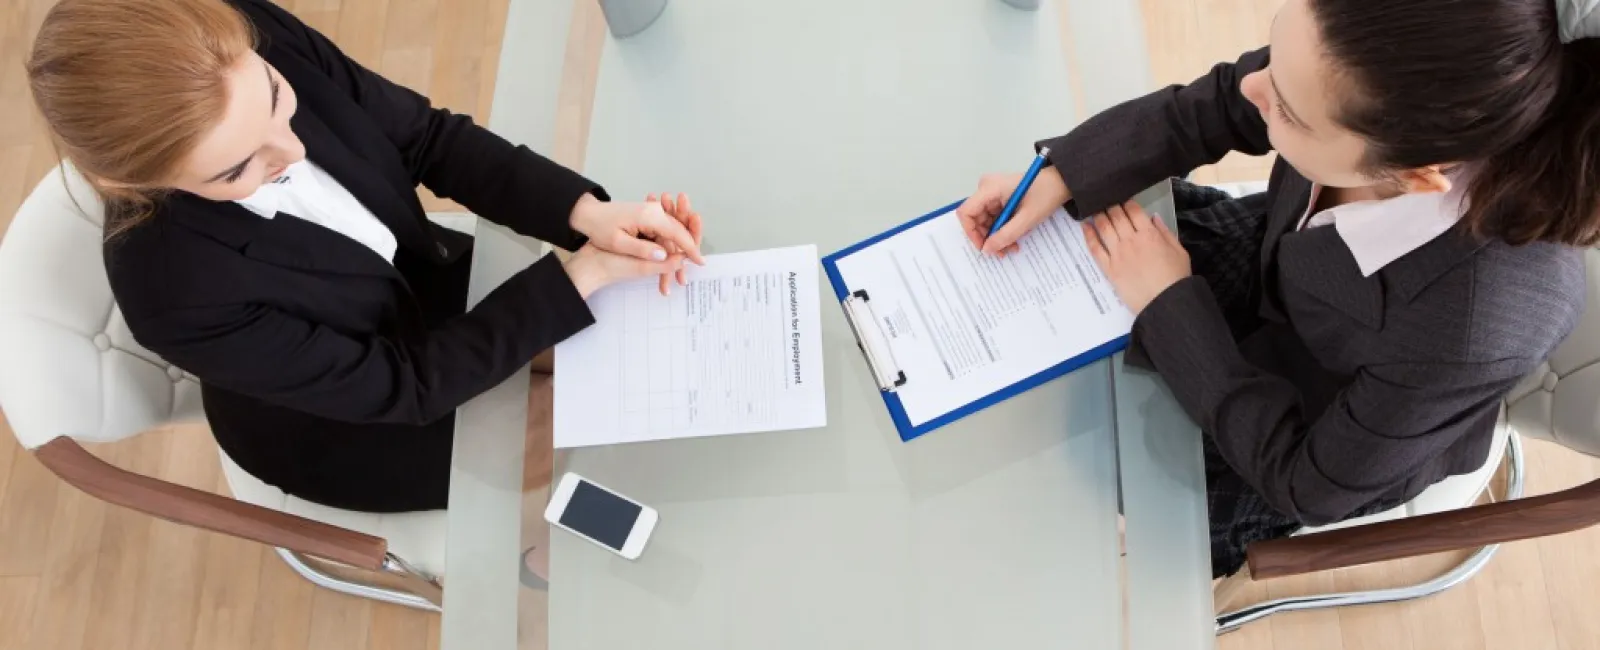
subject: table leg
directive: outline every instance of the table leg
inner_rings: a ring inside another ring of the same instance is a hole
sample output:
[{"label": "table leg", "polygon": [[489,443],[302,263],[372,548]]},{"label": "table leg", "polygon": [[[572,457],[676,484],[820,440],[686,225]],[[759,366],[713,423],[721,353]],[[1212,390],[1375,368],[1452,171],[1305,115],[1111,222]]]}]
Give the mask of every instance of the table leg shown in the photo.
[{"label": "table leg", "polygon": [[[602,11],[613,36],[620,39],[635,35],[643,31],[653,24],[665,9],[668,0],[599,0]],[[1036,5],[1038,0],[1032,0]]]}]

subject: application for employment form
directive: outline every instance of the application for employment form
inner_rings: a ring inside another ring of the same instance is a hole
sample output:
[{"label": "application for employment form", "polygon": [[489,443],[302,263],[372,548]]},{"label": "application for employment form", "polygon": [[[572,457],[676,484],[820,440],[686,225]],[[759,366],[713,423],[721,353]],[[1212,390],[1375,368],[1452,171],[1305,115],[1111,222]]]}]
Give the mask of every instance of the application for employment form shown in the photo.
[{"label": "application for employment form", "polygon": [[1128,334],[1134,320],[1090,255],[1081,227],[1064,210],[1060,210],[1021,240],[1021,251],[1002,260],[983,255],[968,241],[954,211],[932,218],[838,260],[837,271],[849,287],[865,289],[878,327],[907,383],[895,390],[912,426],[919,426]]},{"label": "application for employment form", "polygon": [[556,347],[554,445],[563,448],[674,438],[821,427],[826,423],[816,248],[803,247],[708,256],[705,268],[690,267],[688,287],[674,286],[670,296],[660,296],[655,278],[616,285],[597,292],[588,301],[597,323]]}]

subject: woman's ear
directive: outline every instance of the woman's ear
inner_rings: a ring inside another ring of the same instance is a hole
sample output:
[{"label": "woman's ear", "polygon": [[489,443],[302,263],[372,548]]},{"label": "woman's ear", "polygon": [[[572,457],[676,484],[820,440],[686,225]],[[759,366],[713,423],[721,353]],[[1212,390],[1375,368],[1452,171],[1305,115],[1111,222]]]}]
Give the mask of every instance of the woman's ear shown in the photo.
[{"label": "woman's ear", "polygon": [[1445,172],[1451,166],[1442,164],[1436,164],[1400,172],[1397,176],[1402,191],[1406,193],[1447,193],[1454,185]]}]

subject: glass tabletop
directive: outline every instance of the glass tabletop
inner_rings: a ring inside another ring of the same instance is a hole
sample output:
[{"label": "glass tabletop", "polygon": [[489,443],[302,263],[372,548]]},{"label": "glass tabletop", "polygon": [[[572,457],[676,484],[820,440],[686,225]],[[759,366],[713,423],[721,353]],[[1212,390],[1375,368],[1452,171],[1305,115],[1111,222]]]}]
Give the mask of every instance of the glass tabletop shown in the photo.
[{"label": "glass tabletop", "polygon": [[[550,590],[518,586],[525,643],[553,648],[967,648],[972,647],[1209,648],[1212,640],[1199,435],[1154,376],[1123,370],[1119,359],[1097,363],[911,442],[900,442],[839,310],[823,305],[828,427],[815,430],[672,441],[576,450],[564,466],[658,509],[661,521],[644,556],[632,563],[560,532],[550,538]],[[815,0],[803,3],[736,0],[675,0],[653,26],[636,36],[604,43],[584,170],[620,199],[666,190],[689,192],[707,221],[708,253],[813,243],[828,253],[961,197],[982,173],[1023,168],[1035,139],[1066,132],[1089,111],[1143,91],[1147,79],[1136,3],[1046,2],[1036,11],[1021,11],[996,0]],[[451,508],[451,561],[446,586],[445,650],[504,638],[505,578],[477,591],[450,584],[499,569],[455,544],[502,556],[516,526],[486,523],[494,506],[457,489],[507,502],[506,485],[483,485],[496,470],[488,434],[458,445]],[[496,228],[480,229],[477,266],[506,266],[528,254]],[[463,408],[462,426],[504,429],[515,408]],[[1119,555],[1118,499],[1127,511],[1127,561]],[[517,507],[529,518],[540,516],[538,504]]]}]

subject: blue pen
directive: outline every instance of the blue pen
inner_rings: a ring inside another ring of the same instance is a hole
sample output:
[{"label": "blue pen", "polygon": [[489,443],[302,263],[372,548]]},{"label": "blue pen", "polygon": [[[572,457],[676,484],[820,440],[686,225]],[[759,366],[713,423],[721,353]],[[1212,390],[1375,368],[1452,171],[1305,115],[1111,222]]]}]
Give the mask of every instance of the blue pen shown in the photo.
[{"label": "blue pen", "polygon": [[1016,189],[1009,199],[988,233],[989,238],[993,236],[1010,220],[1022,199],[1031,187],[1038,174],[1048,159],[1049,148],[1041,148],[1038,154]]}]

